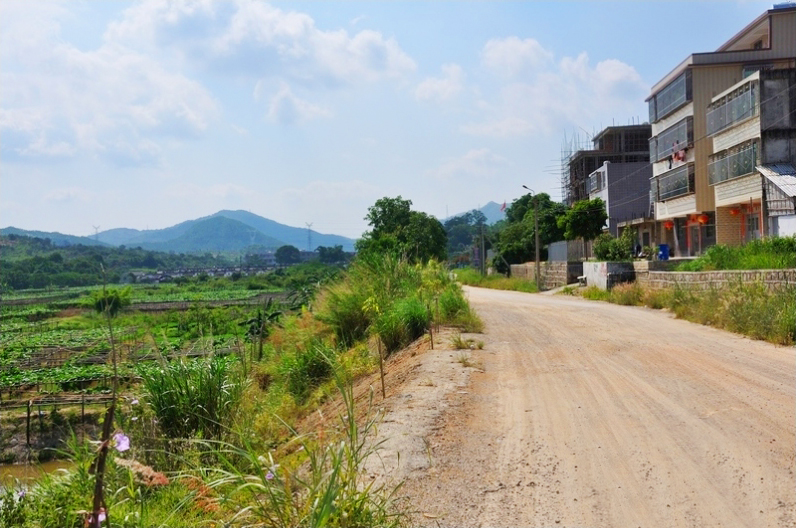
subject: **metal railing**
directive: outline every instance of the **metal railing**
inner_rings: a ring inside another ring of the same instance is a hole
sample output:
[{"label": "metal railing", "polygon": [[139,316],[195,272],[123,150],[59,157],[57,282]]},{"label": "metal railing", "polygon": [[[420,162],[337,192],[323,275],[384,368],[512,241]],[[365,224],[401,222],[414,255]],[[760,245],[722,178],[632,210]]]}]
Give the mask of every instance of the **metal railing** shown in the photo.
[{"label": "metal railing", "polygon": [[710,186],[712,185],[744,176],[755,171],[757,152],[757,145],[754,143],[750,145],[726,156],[716,159],[708,164],[708,173]]},{"label": "metal railing", "polygon": [[666,173],[656,176],[651,179],[651,200],[658,202],[689,194],[694,192],[694,167],[692,164],[684,165]]},{"label": "metal railing", "polygon": [[727,97],[725,101],[711,108],[707,113],[707,131],[708,135],[713,135],[726,129],[731,127],[737,123],[753,116],[757,114],[758,108],[756,97],[756,84],[750,83],[740,90],[740,92]]}]

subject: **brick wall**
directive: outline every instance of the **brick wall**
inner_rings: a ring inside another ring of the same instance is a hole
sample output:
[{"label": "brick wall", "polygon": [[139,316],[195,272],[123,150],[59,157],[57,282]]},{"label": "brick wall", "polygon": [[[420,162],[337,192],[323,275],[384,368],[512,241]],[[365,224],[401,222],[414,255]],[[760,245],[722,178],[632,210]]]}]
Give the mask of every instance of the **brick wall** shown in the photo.
[{"label": "brick wall", "polygon": [[677,286],[693,289],[706,289],[715,288],[719,289],[738,282],[749,283],[759,282],[763,284],[770,290],[779,290],[791,287],[796,287],[796,269],[786,269],[784,270],[744,270],[697,272],[681,272],[649,271],[645,285],[652,289],[660,289],[673,288]]},{"label": "brick wall", "polygon": [[731,246],[740,246],[742,242],[741,237],[741,224],[743,216],[740,214],[733,216],[730,212],[733,207],[716,207],[716,243]]},{"label": "brick wall", "polygon": [[[582,275],[583,271],[583,262],[550,261],[540,262],[540,271],[542,286],[543,289],[549,289],[576,282],[578,276]],[[526,279],[530,281],[535,281],[535,262],[529,262],[521,264],[511,264],[511,276]]]}]

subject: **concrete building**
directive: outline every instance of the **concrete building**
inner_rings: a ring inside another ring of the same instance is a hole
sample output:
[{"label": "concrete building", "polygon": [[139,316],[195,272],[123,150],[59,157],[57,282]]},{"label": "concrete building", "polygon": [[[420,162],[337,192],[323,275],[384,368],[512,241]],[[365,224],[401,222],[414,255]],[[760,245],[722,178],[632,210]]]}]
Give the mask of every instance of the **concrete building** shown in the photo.
[{"label": "concrete building", "polygon": [[561,174],[562,200],[568,207],[578,201],[589,199],[590,194],[589,185],[589,179],[591,174],[606,162],[614,164],[635,163],[649,163],[648,141],[651,135],[651,128],[649,124],[637,124],[639,125],[616,126],[607,127],[592,139],[592,149],[580,148],[577,144],[571,145],[566,145],[562,151],[562,172]]},{"label": "concrete building", "polygon": [[606,204],[606,210],[608,215],[607,226],[608,232],[614,236],[619,236],[619,227],[628,225],[632,221],[636,221],[633,225],[645,225],[639,232],[638,241],[642,246],[648,246],[652,244],[654,239],[652,218],[650,216],[650,179],[652,175],[652,168],[649,162],[616,163],[605,162],[602,166],[589,175],[589,199],[600,197]]},{"label": "concrete building", "polygon": [[[796,161],[796,69],[759,70],[713,98],[707,112],[707,133],[712,137],[714,154],[710,156],[708,166],[709,184],[713,187],[716,210],[717,244],[738,245],[771,234],[790,234],[788,203],[780,195],[788,195],[794,187],[793,165]],[[765,193],[766,183],[770,189]]]},{"label": "concrete building", "polygon": [[[714,139],[708,132],[708,106],[715,102],[720,105],[721,97],[734,95],[733,86],[742,87],[746,78],[758,72],[796,67],[796,8],[790,4],[768,10],[714,52],[693,54],[689,56],[654,86],[648,99],[652,136],[649,142],[650,158],[652,165],[651,194],[656,219],[664,228],[660,233],[660,242],[669,244],[676,256],[696,256],[718,241],[716,226],[727,220],[723,216],[717,219],[715,190],[709,179],[708,166],[724,158],[714,155]],[[749,155],[746,144],[734,144],[738,150],[729,150],[730,145],[719,142],[725,148],[724,157],[738,153],[735,159],[740,160]]]}]

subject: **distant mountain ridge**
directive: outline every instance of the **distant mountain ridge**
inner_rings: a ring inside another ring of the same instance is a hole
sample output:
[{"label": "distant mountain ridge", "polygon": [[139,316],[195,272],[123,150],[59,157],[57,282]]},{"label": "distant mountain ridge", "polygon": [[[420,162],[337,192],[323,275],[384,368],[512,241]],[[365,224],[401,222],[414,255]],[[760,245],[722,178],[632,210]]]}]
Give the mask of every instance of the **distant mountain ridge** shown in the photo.
[{"label": "distant mountain ridge", "polygon": [[[505,212],[501,211],[502,205],[492,201],[491,201],[479,209],[485,216],[487,224],[491,225],[501,220],[505,220]],[[443,220],[443,223],[448,220],[465,214],[473,210],[473,209],[453,215]]]},{"label": "distant mountain ridge", "polygon": [[[113,229],[98,233],[99,240],[112,245],[122,245],[167,251],[186,251],[221,250],[212,248],[226,247],[239,250],[251,245],[259,245],[275,249],[283,245],[291,245],[306,251],[308,242],[308,232],[306,228],[291,227],[243,210],[222,210],[212,215],[183,222],[167,228],[156,230]],[[322,246],[330,247],[341,244],[346,251],[354,251],[354,240],[340,235],[324,234],[311,230],[312,249]],[[211,234],[224,226],[224,237],[232,237],[238,242],[233,244],[219,240],[211,242]],[[219,218],[224,218],[236,223],[224,222],[207,222]],[[251,229],[261,234],[264,238],[253,236]],[[247,236],[252,237],[253,243],[245,243]],[[208,247],[199,243],[203,239],[208,241]],[[195,249],[175,249],[189,247]]]},{"label": "distant mountain ridge", "polygon": [[319,246],[332,247],[340,244],[345,251],[354,251],[354,240],[340,235],[326,234],[311,230],[308,238],[308,229],[288,226],[243,210],[222,210],[212,215],[183,222],[163,229],[143,230],[119,228],[102,231],[92,238],[37,231],[28,231],[12,227],[0,230],[3,235],[12,234],[50,239],[56,245],[92,245],[140,247],[146,249],[169,252],[240,251],[252,246],[274,249],[284,245],[291,245],[306,251],[310,237],[313,250]]},{"label": "distant mountain ridge", "polygon": [[32,230],[26,230],[11,226],[0,229],[0,234],[5,236],[10,235],[26,236],[45,239],[50,239],[51,243],[56,246],[69,246],[73,245],[98,246],[107,246],[108,244],[93,238],[87,237],[63,234],[58,232],[47,232]]}]

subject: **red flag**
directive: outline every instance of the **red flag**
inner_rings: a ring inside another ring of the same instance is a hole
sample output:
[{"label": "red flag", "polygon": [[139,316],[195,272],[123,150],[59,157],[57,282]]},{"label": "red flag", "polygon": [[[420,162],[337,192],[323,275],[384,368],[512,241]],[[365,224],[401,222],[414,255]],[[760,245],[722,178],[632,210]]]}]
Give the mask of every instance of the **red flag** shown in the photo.
[{"label": "red flag", "polygon": [[500,212],[504,212],[506,208],[507,205],[505,201],[504,201],[503,205],[500,208]]}]

